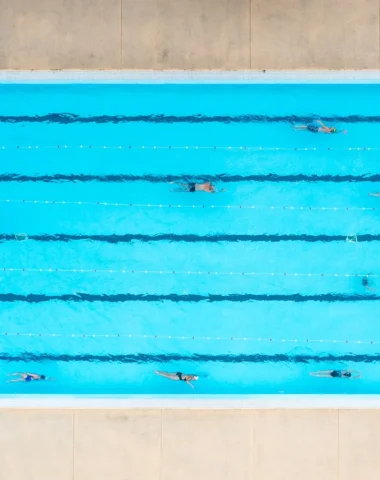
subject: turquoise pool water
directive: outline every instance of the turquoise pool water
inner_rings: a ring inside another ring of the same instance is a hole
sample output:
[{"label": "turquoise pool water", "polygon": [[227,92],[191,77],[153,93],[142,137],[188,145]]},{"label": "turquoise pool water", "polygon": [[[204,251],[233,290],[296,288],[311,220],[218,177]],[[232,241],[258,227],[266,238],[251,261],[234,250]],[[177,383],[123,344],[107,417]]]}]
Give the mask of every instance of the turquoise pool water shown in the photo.
[{"label": "turquoise pool water", "polygon": [[[143,85],[1,85],[0,90],[0,220],[0,360],[1,370],[0,393],[155,394],[188,394],[193,392],[184,382],[172,382],[154,375],[155,370],[199,374],[194,393],[204,394],[307,393],[379,393],[380,335],[378,331],[379,283],[380,199],[367,194],[380,191],[380,85]],[[317,118],[348,131],[347,135],[328,135],[293,131],[292,125],[307,123]],[[309,376],[310,372],[327,369],[349,369],[361,371],[361,380],[321,379]],[[7,384],[7,374],[17,371],[38,372],[57,379],[53,382]],[[199,182],[211,180],[222,193],[177,193],[175,182]]]}]

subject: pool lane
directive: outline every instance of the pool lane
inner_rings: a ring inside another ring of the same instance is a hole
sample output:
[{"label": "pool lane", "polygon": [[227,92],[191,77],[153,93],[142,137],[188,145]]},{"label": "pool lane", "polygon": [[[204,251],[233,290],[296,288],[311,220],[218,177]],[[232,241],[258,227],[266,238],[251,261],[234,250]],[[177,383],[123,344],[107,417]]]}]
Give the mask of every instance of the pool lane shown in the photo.
[{"label": "pool lane", "polygon": [[[132,176],[145,175],[156,176],[158,181],[163,177],[170,175],[180,175],[185,177],[196,175],[222,179],[227,176],[239,176],[243,178],[249,176],[271,176],[280,182],[282,176],[293,176],[302,175],[306,178],[316,176],[316,182],[319,176],[332,176],[331,181],[347,175],[356,181],[360,182],[380,173],[379,150],[328,150],[324,148],[318,148],[318,142],[312,142],[311,147],[317,150],[296,150],[298,142],[294,144],[293,149],[283,151],[274,149],[260,151],[259,146],[251,142],[247,147],[236,145],[230,148],[220,143],[213,147],[198,150],[192,142],[187,149],[185,143],[179,148],[170,148],[164,145],[160,148],[136,146],[130,148],[123,140],[121,144],[93,147],[78,144],[74,146],[44,144],[39,146],[33,145],[20,148],[10,145],[4,149],[0,148],[0,175],[15,174],[35,176],[60,174],[73,175],[128,175]],[[358,147],[366,145],[358,144]]]},{"label": "pool lane", "polygon": [[[20,371],[31,369],[57,379],[57,381],[13,384],[9,383],[0,383],[0,393],[34,394],[49,393],[94,394],[156,394],[180,395],[185,394],[232,394],[237,392],[241,394],[268,393],[328,393],[333,394],[380,393],[377,364],[357,363],[351,365],[343,362],[331,363],[321,362],[305,364],[230,363],[227,370],[224,362],[178,362],[160,363],[156,362],[140,364],[110,363],[94,363],[83,360],[71,363],[59,361],[39,363],[35,362],[24,363],[20,361],[13,364],[1,362],[4,375],[13,371],[15,366]],[[334,369],[344,369],[348,367],[359,370],[363,378],[355,381],[336,379],[322,379],[309,376],[312,371]],[[199,378],[193,390],[183,382],[172,382],[153,374],[156,369],[174,372],[180,371],[198,374]]]}]

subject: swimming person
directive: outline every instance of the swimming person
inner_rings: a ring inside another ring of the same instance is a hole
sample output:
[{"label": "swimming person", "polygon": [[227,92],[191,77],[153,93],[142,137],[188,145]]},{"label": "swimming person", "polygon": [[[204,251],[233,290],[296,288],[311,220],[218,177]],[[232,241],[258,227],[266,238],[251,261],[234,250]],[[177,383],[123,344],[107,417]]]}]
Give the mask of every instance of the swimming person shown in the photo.
[{"label": "swimming person", "polygon": [[371,287],[369,284],[369,278],[368,276],[364,276],[362,279],[362,284],[364,287],[365,288],[370,291],[376,292],[376,288]]},{"label": "swimming person", "polygon": [[28,372],[23,373],[19,372],[14,372],[16,373],[9,374],[9,376],[19,376],[19,378],[7,381],[10,383],[21,382],[41,381],[44,380],[55,380],[51,378],[47,378],[45,375],[41,375],[32,373],[26,373]]},{"label": "swimming person", "polygon": [[189,374],[184,374],[180,372],[176,373],[172,373],[160,371],[155,371],[156,374],[175,381],[184,381],[194,389],[194,386],[189,382],[192,381],[197,381],[199,377],[197,375]]},{"label": "swimming person", "polygon": [[378,193],[369,193],[369,196],[380,197],[380,192],[376,192]]},{"label": "swimming person", "polygon": [[185,183],[187,184],[182,183],[174,182],[182,188],[179,191],[194,193],[192,192],[199,192],[214,193],[216,192],[215,187],[210,183],[212,182],[196,183]]},{"label": "swimming person", "polygon": [[311,376],[313,376],[321,378],[341,378],[356,379],[361,377],[360,372],[353,370],[326,370],[324,371],[319,371],[310,373]]},{"label": "swimming person", "polygon": [[347,132],[346,130],[338,131],[336,127],[329,127],[325,125],[319,120],[315,121],[317,122],[313,122],[307,125],[294,126],[293,128],[296,130],[305,130],[309,131],[313,133],[329,133],[327,134],[336,133],[342,133],[346,134]]}]

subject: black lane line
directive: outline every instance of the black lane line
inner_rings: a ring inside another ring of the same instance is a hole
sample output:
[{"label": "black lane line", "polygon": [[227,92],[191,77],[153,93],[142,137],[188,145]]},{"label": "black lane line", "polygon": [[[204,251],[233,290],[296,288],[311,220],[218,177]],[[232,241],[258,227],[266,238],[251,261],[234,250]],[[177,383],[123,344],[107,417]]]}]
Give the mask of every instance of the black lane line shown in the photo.
[{"label": "black lane line", "polygon": [[69,124],[84,124],[93,123],[100,124],[111,123],[115,124],[124,123],[156,123],[160,124],[187,123],[222,123],[226,124],[235,123],[270,123],[308,124],[320,118],[323,122],[338,123],[380,123],[380,116],[376,115],[346,115],[348,116],[337,115],[320,117],[317,115],[258,115],[252,114],[230,115],[203,115],[199,114],[189,115],[167,115],[161,114],[139,115],[105,115],[83,116],[71,113],[51,113],[44,115],[0,115],[0,123],[46,123]]},{"label": "black lane line", "polygon": [[259,354],[248,354],[228,355],[224,354],[210,355],[200,354],[184,355],[171,353],[167,354],[140,354],[115,355],[87,354],[81,355],[59,354],[35,354],[28,351],[18,355],[13,355],[5,353],[0,353],[0,361],[13,362],[33,362],[40,363],[49,361],[62,362],[86,362],[109,363],[137,364],[156,363],[167,363],[175,361],[192,362],[198,363],[203,362],[208,363],[212,362],[233,363],[300,363],[304,364],[315,363],[353,362],[360,363],[376,363],[380,361],[380,353],[361,355],[350,353],[339,355],[326,354],[320,355],[300,355],[278,354],[271,355]]},{"label": "black lane line", "polygon": [[[199,243],[244,242],[263,242],[274,243],[286,241],[293,242],[297,241],[314,243],[319,242],[344,242],[353,235],[324,235],[326,234],[314,235],[302,234],[298,235],[294,234],[284,235],[277,234],[271,235],[262,234],[258,235],[230,234],[197,235],[193,234],[158,234],[154,235],[140,234],[128,234],[120,235],[114,234],[108,235],[58,234],[51,234],[31,235],[17,233],[13,234],[0,234],[0,242],[15,241],[23,241],[30,240],[40,242],[57,242],[88,241],[101,242],[114,244],[136,242],[160,242],[164,241],[171,242]],[[358,242],[374,242],[380,240],[380,234],[361,234],[354,236]]]},{"label": "black lane line", "polygon": [[85,174],[64,174],[42,175],[26,175],[14,173],[0,174],[0,183],[16,182],[21,183],[25,182],[42,183],[76,183],[98,182],[103,183],[117,183],[138,182],[163,183],[168,184],[172,182],[184,183],[193,182],[203,182],[207,181],[214,182],[232,183],[247,182],[256,182],[260,183],[269,182],[280,182],[297,183],[301,182],[314,183],[367,183],[380,182],[380,174],[344,175],[308,175],[304,174],[284,175],[273,174],[251,175],[229,175],[225,174],[215,175],[192,175],[188,174],[180,175],[140,175],[118,174],[95,175]]},{"label": "black lane line", "polygon": [[108,302],[112,303],[127,302],[162,302],[166,301],[175,302],[197,303],[202,302],[240,302],[265,301],[307,302],[311,301],[318,302],[348,302],[371,301],[380,301],[380,296],[370,294],[356,295],[334,294],[307,295],[295,294],[284,295],[238,294],[223,295],[217,294],[202,295],[194,294],[185,295],[171,294],[164,295],[156,294],[96,294],[80,293],[56,295],[34,294],[23,295],[23,294],[6,293],[0,294],[0,302],[16,302],[43,303],[52,301],[75,302]]}]

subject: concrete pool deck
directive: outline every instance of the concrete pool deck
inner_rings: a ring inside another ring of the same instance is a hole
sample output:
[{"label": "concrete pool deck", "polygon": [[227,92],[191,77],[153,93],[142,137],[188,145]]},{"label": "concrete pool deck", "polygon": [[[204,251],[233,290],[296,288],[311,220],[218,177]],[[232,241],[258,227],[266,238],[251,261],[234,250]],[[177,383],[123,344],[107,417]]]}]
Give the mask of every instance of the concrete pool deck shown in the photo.
[{"label": "concrete pool deck", "polygon": [[[352,397],[342,396],[334,404],[324,397],[297,406],[289,397],[262,399],[260,404],[242,400],[234,407],[214,398],[181,406],[150,400],[128,404],[116,398],[107,408],[100,401],[87,399],[52,403],[50,399],[12,397],[0,402],[0,476],[5,480],[345,480],[376,480],[380,466],[380,410],[378,397],[366,397],[358,399],[360,405],[351,404]],[[32,70],[76,69],[83,71],[68,75],[67,81],[89,81],[85,70],[147,70],[193,69],[245,70],[247,83],[253,80],[248,70],[287,69],[380,69],[380,0],[53,0],[0,0],[0,70]],[[0,82],[25,82],[25,73],[1,72]],[[301,79],[298,74],[277,72],[278,81]],[[151,76],[166,84],[176,73],[156,73]],[[110,72],[106,81],[125,82],[127,77]],[[224,72],[224,80],[241,82],[243,71],[234,76]],[[368,74],[366,82],[379,81],[378,73]],[[59,82],[65,77],[53,73],[49,76]],[[342,81],[338,74],[334,79],[325,75],[325,81]],[[29,81],[45,81],[34,73]],[[214,82],[215,78],[205,76],[205,81]],[[143,72],[139,81],[148,81]],[[193,81],[201,81],[200,73]],[[352,73],[353,82],[359,78]],[[129,81],[136,81],[137,73]]]},{"label": "concrete pool deck", "polygon": [[352,480],[377,478],[380,462],[378,447],[380,443],[380,410],[319,409],[232,409],[226,410],[180,409],[47,409],[2,409],[0,413],[0,451],[1,477],[7,480],[105,480],[203,480]]},{"label": "concrete pool deck", "polygon": [[12,0],[0,0],[0,69],[238,69],[380,69],[380,44],[379,40],[380,0],[179,0],[53,0]]}]

